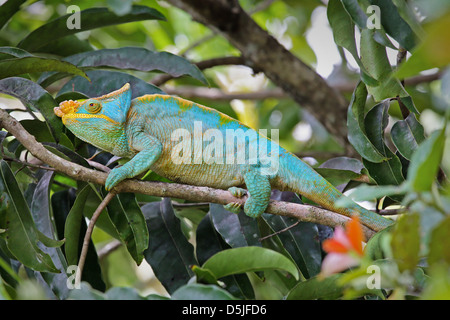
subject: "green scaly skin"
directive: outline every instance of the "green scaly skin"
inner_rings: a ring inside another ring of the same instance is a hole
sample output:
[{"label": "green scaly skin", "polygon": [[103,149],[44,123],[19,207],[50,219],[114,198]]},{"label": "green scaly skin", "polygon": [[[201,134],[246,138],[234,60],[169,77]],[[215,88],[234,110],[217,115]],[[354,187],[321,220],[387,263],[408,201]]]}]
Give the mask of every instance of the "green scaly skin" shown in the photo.
[{"label": "green scaly skin", "polygon": [[[244,196],[241,187],[245,186],[249,195],[244,206],[244,211],[248,216],[257,217],[263,213],[268,205],[272,188],[292,191],[300,194],[329,210],[349,217],[359,215],[361,223],[378,232],[393,222],[355,204],[342,208],[335,205],[336,201],[343,196],[340,192],[304,162],[275,143],[239,122],[215,110],[180,98],[158,94],[142,96],[131,100],[131,87],[127,84],[121,89],[100,97],[77,101],[64,101],[54,112],[62,118],[64,124],[79,138],[99,148],[118,156],[131,158],[126,164],[110,171],[105,186],[108,191],[125,179],[134,177],[150,169],[175,182],[230,190],[232,194],[239,197]],[[174,154],[179,156],[185,154],[178,153],[182,139],[173,135],[174,131],[191,134],[191,138],[197,138],[196,127],[200,122],[203,140],[199,140],[202,152],[214,156],[215,161],[205,161],[205,158],[195,158],[195,141],[191,150],[194,156],[181,163],[174,161]],[[275,165],[271,170],[268,164],[259,158],[252,157],[249,150],[245,157],[245,161],[238,161],[238,152],[244,147],[260,147],[263,143],[267,146],[268,154]],[[220,141],[213,133],[219,133],[226,137],[229,132],[240,132],[235,130],[243,130],[238,134],[247,136],[246,145],[237,146],[223,138],[222,149],[215,149],[213,153],[208,147],[212,141]],[[233,203],[226,207],[235,212],[239,210],[239,206]]]}]

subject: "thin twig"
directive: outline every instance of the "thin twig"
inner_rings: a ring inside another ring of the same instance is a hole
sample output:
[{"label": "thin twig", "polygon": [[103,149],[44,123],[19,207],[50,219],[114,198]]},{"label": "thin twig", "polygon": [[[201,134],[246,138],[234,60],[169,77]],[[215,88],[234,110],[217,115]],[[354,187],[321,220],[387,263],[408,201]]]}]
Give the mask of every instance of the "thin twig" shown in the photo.
[{"label": "thin twig", "polygon": [[90,159],[85,159],[90,166],[97,169],[101,170],[101,171],[109,173],[111,170],[110,168],[102,164],[95,161],[89,160]]},{"label": "thin twig", "polygon": [[102,260],[108,256],[108,255],[122,246],[122,242],[119,242],[121,241],[115,239],[107,244],[99,250],[98,251],[97,253],[99,260]]},{"label": "thin twig", "polygon": [[200,45],[214,38],[217,34],[216,32],[212,32],[212,33],[201,38],[194,42],[183,50],[182,49],[179,53],[179,55],[185,57],[188,52]]},{"label": "thin twig", "polygon": [[116,194],[115,192],[109,192],[100,204],[96,210],[93,214],[91,218],[87,229],[85,235],[78,265],[78,272],[76,273],[75,286],[79,285],[81,281],[82,274],[85,262],[87,255],[89,244],[91,237],[95,224],[101,213],[106,207]]},{"label": "thin twig", "polygon": [[262,11],[269,7],[275,0],[266,0],[261,2],[256,5],[255,6],[255,7],[248,11],[248,14],[251,15],[260,11]]},{"label": "thin twig", "polygon": [[288,230],[294,227],[300,223],[300,219],[293,224],[283,229],[271,234],[264,237],[261,237],[259,240],[260,242],[269,238],[275,236]]},{"label": "thin twig", "polygon": [[[397,102],[398,102],[403,119],[406,119],[410,113],[410,111],[409,110],[401,100],[400,97],[397,96]],[[400,47],[397,56],[397,66],[398,66],[406,59],[407,51],[403,48]],[[405,84],[405,82],[403,78],[400,82],[401,82],[402,86],[406,85]]]},{"label": "thin twig", "polygon": [[4,155],[0,156],[5,160],[15,162],[23,165],[24,166],[40,169],[51,171],[57,171],[55,168],[49,167],[33,164],[29,162],[24,161],[14,158]]},{"label": "thin twig", "polygon": [[171,87],[167,86],[163,88],[165,92],[171,95],[176,95],[187,99],[202,98],[218,101],[223,100],[228,101],[236,99],[243,100],[262,100],[270,98],[282,99],[284,98],[288,99],[289,97],[284,92],[284,91],[278,88],[253,92],[234,92],[228,93],[216,88],[197,87],[191,86],[183,86]]},{"label": "thin twig", "polygon": [[176,201],[172,201],[172,206],[175,208],[196,208],[209,207],[209,203],[207,202],[186,203],[181,203]]}]

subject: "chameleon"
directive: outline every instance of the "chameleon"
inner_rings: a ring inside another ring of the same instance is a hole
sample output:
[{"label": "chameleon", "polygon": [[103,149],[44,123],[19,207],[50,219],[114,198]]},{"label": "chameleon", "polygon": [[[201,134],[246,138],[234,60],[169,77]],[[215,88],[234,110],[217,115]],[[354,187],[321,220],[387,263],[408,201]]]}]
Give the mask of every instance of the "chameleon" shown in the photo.
[{"label": "chameleon", "polygon": [[[245,214],[254,218],[259,217],[268,206],[272,189],[283,191],[292,191],[305,197],[326,209],[348,217],[359,216],[360,222],[374,231],[379,231],[392,224],[392,220],[383,217],[351,201],[345,207],[337,206],[336,201],[344,195],[306,163],[271,139],[227,115],[216,110],[179,97],[162,94],[150,94],[132,99],[132,92],[128,83],[121,88],[99,97],[72,101],[67,99],[54,108],[54,113],[61,118],[64,125],[78,138],[116,156],[130,159],[128,162],[111,170],[106,179],[105,186],[106,190],[111,190],[123,180],[135,177],[150,170],[174,182],[227,190],[237,197],[247,196],[243,207]],[[225,206],[230,211],[237,213],[243,208],[236,201]],[[239,132],[233,139],[228,139],[229,134]],[[202,153],[210,155],[202,157]]]}]

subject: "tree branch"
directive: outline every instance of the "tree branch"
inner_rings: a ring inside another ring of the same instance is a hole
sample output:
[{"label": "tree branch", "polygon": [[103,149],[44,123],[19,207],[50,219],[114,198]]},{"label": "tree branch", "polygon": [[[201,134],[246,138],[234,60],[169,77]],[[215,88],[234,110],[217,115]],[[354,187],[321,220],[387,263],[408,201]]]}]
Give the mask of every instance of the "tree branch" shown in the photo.
[{"label": "tree branch", "polygon": [[[106,173],[86,168],[82,166],[63,159],[49,151],[31,135],[24,129],[22,125],[5,111],[0,108],[0,124],[18,140],[32,155],[54,168],[59,172],[64,174],[74,179],[104,185],[108,173]],[[129,192],[134,193],[138,193],[162,197],[180,198],[191,201],[197,201],[221,204],[225,205],[232,202],[240,203],[242,206],[245,202],[245,197],[240,199],[233,196],[228,191],[205,187],[201,187],[174,183],[154,182],[148,182],[132,179],[121,182],[114,190],[115,193]],[[307,222],[311,222],[334,227],[338,225],[344,225],[350,219],[345,216],[317,207],[279,201],[271,200],[266,210],[267,213],[291,217]],[[365,236],[368,240],[377,230],[372,230],[363,226]]]},{"label": "tree branch", "polygon": [[262,90],[255,92],[233,92],[229,93],[217,88],[213,88],[190,86],[181,86],[173,87],[165,86],[163,89],[167,94],[180,96],[181,97],[187,99],[203,98],[215,101],[229,101],[234,99],[249,100],[261,100],[270,98],[281,99],[285,99],[289,98],[284,91],[278,88],[266,90]]},{"label": "tree branch", "polygon": [[[192,86],[178,86],[174,87],[170,86],[165,86],[162,90],[171,95],[176,95],[188,99],[203,98],[218,101],[227,101],[235,99],[250,100],[261,100],[270,98],[281,99],[287,99],[292,97],[280,88],[262,90],[255,92],[236,92],[228,93],[216,88],[212,88]],[[419,84],[431,82],[440,79],[441,75],[440,71],[429,75],[421,75],[409,78],[404,80],[405,86],[415,86]],[[346,82],[332,85],[330,86],[343,93],[352,93],[358,82]],[[173,78],[169,75],[161,75],[161,77],[155,78],[154,77],[155,83],[152,84],[158,83],[160,85]],[[209,66],[203,68],[208,68],[212,66],[221,65],[219,61],[223,59],[217,59],[217,64],[212,64]],[[203,61],[198,63],[199,66],[202,62],[209,63],[216,59]],[[225,64],[234,64],[229,61]]]}]

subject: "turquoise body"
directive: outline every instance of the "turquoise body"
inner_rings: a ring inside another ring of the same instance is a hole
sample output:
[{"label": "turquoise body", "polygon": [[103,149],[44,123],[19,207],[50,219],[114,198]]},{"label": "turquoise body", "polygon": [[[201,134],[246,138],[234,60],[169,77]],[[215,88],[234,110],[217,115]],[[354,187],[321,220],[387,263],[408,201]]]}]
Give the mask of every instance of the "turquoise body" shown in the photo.
[{"label": "turquoise body", "polygon": [[[339,208],[334,203],[343,195],[327,181],[303,161],[263,135],[235,120],[213,109],[176,97],[161,95],[148,95],[131,100],[130,86],[126,85],[121,89],[105,96],[80,102],[71,109],[63,103],[54,112],[63,118],[65,125],[79,138],[116,155],[131,158],[126,164],[111,171],[105,185],[107,189],[111,189],[124,179],[133,177],[150,169],[175,182],[230,190],[236,196],[243,195],[239,188],[246,187],[249,196],[244,205],[244,212],[251,217],[256,217],[263,213],[268,204],[272,188],[297,192],[327,209],[348,216],[359,215],[362,223],[372,229],[378,231],[391,224],[391,221],[380,216],[355,204],[345,208]],[[234,204],[230,204],[229,209],[238,209]]]}]

